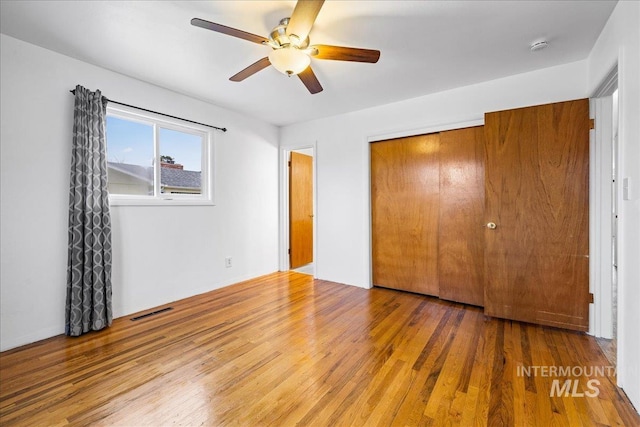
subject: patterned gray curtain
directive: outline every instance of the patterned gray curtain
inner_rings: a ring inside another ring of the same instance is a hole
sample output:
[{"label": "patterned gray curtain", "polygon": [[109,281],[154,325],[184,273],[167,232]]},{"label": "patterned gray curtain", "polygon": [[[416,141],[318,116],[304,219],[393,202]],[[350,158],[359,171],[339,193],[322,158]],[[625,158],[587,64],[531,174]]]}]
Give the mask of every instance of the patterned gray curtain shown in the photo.
[{"label": "patterned gray curtain", "polygon": [[99,330],[112,324],[111,251],[111,226],[107,186],[106,144],[105,133],[106,98],[102,97],[100,91],[92,92],[81,86],[75,88],[75,100],[69,207],[69,216],[66,315],[66,335],[78,336],[91,330]]}]

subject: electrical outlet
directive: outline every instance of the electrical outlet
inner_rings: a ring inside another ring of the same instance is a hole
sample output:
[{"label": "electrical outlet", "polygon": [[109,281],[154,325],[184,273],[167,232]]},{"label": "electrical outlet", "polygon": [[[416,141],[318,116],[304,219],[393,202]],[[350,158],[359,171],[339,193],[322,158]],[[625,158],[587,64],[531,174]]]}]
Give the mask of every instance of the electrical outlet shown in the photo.
[{"label": "electrical outlet", "polygon": [[232,257],[226,257],[225,260],[225,267],[228,268],[232,267]]}]

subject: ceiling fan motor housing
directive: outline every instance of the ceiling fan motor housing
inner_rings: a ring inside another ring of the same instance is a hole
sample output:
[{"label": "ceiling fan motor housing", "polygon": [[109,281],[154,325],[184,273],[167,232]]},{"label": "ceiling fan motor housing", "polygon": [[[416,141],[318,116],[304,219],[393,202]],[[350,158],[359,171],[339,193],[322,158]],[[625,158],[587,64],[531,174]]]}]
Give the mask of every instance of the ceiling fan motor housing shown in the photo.
[{"label": "ceiling fan motor housing", "polygon": [[274,28],[271,32],[269,38],[276,46],[280,47],[295,46],[296,48],[303,49],[307,48],[309,45],[309,38],[308,36],[302,41],[294,35],[289,36],[286,32],[290,19],[289,17],[280,20],[279,25]]}]

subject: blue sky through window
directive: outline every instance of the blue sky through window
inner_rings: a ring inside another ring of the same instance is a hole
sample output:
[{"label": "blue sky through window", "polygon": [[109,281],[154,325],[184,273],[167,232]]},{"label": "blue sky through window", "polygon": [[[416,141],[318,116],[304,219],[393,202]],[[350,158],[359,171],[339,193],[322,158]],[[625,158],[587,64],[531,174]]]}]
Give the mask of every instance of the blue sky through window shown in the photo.
[{"label": "blue sky through window", "polygon": [[[107,154],[109,162],[125,163],[151,167],[153,158],[153,126],[112,116],[107,116]],[[159,135],[160,155],[167,155],[172,157],[176,163],[182,164],[185,170],[201,171],[201,160],[202,140],[200,136],[168,129],[160,128]]]},{"label": "blue sky through window", "polygon": [[201,171],[202,138],[200,136],[168,129],[161,128],[159,131],[160,155],[170,155],[175,161],[175,163],[182,164],[185,170],[196,171]]}]

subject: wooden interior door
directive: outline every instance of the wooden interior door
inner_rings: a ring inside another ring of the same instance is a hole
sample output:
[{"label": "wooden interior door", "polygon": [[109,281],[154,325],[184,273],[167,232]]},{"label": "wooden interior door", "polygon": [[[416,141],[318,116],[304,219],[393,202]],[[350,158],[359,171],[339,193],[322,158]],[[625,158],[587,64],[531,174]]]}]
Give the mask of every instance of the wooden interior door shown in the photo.
[{"label": "wooden interior door", "polygon": [[313,262],[313,157],[301,153],[291,152],[289,170],[289,189],[290,253],[290,268],[297,268]]},{"label": "wooden interior door", "polygon": [[371,156],[372,247],[373,285],[437,296],[439,287],[438,282],[438,271],[439,165],[438,156],[439,138],[438,134],[432,134],[378,142],[370,144]]},{"label": "wooden interior door", "polygon": [[486,153],[485,158],[486,178],[485,223],[496,223],[496,229],[485,228],[485,313],[493,316],[583,331],[588,330],[588,305],[590,301],[588,286],[589,265],[588,256],[589,110],[588,99],[580,100],[485,114]]},{"label": "wooden interior door", "polygon": [[484,216],[484,128],[479,126],[448,131],[440,133],[440,198],[438,260],[440,298],[480,306],[484,305],[484,231],[482,227]]}]

